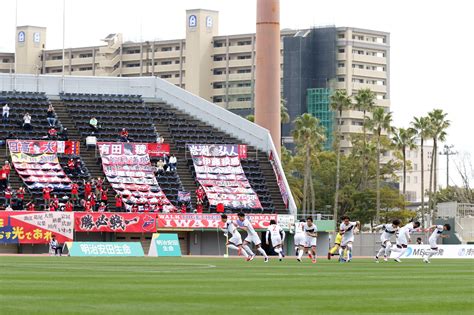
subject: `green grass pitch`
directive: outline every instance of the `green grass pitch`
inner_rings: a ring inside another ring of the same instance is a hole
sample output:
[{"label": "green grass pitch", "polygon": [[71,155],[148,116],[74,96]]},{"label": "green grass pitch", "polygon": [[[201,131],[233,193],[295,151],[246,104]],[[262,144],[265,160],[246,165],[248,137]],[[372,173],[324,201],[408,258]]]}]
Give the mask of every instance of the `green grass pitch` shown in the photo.
[{"label": "green grass pitch", "polygon": [[241,259],[207,258],[91,258],[69,257],[12,257],[0,256],[0,314],[242,314],[355,314],[359,313],[378,314],[474,314],[474,260],[433,260],[429,266],[418,260],[405,260],[400,264],[393,262],[376,264],[370,259],[356,259],[352,262],[343,264],[321,259],[314,265],[307,258],[299,264],[292,256],[281,262],[274,258],[267,264],[261,257],[249,263]]}]

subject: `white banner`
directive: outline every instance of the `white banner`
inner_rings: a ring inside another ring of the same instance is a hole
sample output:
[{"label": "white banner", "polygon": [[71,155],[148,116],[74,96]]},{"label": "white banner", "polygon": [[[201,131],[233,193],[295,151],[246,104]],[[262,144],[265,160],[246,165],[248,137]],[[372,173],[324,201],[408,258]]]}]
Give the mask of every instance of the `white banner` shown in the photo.
[{"label": "white banner", "polygon": [[279,213],[277,222],[280,227],[284,230],[288,231],[294,225],[295,221],[295,216],[293,215],[280,215]]},{"label": "white banner", "polygon": [[74,223],[74,213],[70,212],[33,212],[30,214],[26,214],[16,215],[12,212],[12,217],[25,223],[40,227],[40,228],[51,231],[54,233],[60,234],[70,239],[73,239]]},{"label": "white banner", "polygon": [[[431,257],[432,258],[469,258],[474,259],[474,245],[438,245],[438,253]],[[409,245],[406,252],[401,258],[415,258],[422,259],[426,251],[430,249],[430,244],[425,244],[423,245]],[[391,258],[396,258],[397,253],[392,251]]]}]

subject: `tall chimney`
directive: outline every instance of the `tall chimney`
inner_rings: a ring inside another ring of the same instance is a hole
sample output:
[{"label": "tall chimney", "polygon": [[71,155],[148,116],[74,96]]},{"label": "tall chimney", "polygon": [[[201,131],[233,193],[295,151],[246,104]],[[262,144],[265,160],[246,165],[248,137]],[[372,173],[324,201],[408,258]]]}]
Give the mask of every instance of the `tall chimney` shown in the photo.
[{"label": "tall chimney", "polygon": [[270,131],[273,141],[279,155],[281,155],[281,129],[280,106],[281,99],[280,80],[280,0],[257,0],[256,42],[256,80],[255,113],[255,122]]}]

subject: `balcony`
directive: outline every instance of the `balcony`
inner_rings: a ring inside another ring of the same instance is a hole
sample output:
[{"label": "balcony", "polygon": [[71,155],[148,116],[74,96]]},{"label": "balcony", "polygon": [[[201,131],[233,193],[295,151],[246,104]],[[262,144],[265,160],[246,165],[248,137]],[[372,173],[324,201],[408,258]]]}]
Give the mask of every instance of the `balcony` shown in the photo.
[{"label": "balcony", "polygon": [[252,65],[252,59],[244,59],[238,60],[240,59],[229,60],[229,67],[251,67]]},{"label": "balcony", "polygon": [[229,95],[242,95],[251,94],[252,92],[252,91],[251,87],[233,87],[229,88]]},{"label": "balcony", "polygon": [[375,64],[379,64],[386,65],[387,63],[387,59],[384,57],[378,57],[374,56],[357,54],[353,54],[353,61],[358,62],[356,61],[362,62]]},{"label": "balcony", "polygon": [[229,75],[229,81],[238,81],[247,80],[251,80],[252,76],[251,77],[251,73],[232,73],[230,74]]},{"label": "balcony", "polygon": [[227,66],[227,62],[226,60],[223,60],[219,61],[213,61],[212,64],[212,68],[225,68]]},{"label": "balcony", "polygon": [[154,66],[155,75],[156,73],[173,72],[179,72],[180,70],[180,64],[176,64],[172,63],[174,64],[161,65],[159,64]]},{"label": "balcony", "polygon": [[92,57],[89,57],[85,58],[75,58],[71,59],[71,65],[88,65],[93,63],[93,59]]},{"label": "balcony", "polygon": [[230,46],[229,49],[229,54],[236,53],[245,53],[252,52],[252,45],[244,45],[240,46]]},{"label": "balcony", "polygon": [[354,69],[353,70],[353,75],[358,76],[375,78],[382,79],[386,79],[387,77],[387,73],[382,71],[369,70],[365,69],[360,69],[356,68]]},{"label": "balcony", "polygon": [[251,102],[249,101],[233,101],[228,103],[228,109],[246,109],[251,107]]},{"label": "balcony", "polygon": [[[180,57],[180,51],[173,50],[171,51],[159,51],[154,53],[154,59],[175,59]],[[149,53],[149,59],[152,59],[152,53]],[[184,52],[183,55],[185,55]]]},{"label": "balcony", "polygon": [[357,90],[364,89],[369,89],[374,92],[382,93],[386,93],[387,91],[387,87],[384,85],[367,84],[361,83],[353,83],[353,89]]}]

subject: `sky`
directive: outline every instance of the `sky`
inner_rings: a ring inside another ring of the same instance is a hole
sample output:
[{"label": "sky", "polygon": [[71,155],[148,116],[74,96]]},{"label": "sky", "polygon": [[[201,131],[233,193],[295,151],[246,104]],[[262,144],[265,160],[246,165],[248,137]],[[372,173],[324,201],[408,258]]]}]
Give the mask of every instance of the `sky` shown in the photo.
[{"label": "sky", "polygon": [[[447,144],[454,145],[454,150],[460,153],[458,157],[469,155],[474,159],[474,100],[468,92],[474,88],[472,55],[474,51],[474,42],[472,38],[474,23],[470,1],[461,0],[441,1],[435,0],[399,1],[375,0],[336,0],[328,1],[306,0],[281,0],[281,27],[297,29],[329,25],[366,28],[390,32],[391,36],[390,84],[391,94],[391,107],[396,127],[407,127],[414,116],[424,115],[435,107],[447,111],[451,126],[448,132]],[[162,1],[138,0],[131,1],[117,0],[66,0],[66,47],[78,47],[104,44],[99,40],[111,33],[123,32],[125,40],[151,40],[185,38],[185,10],[199,8],[219,10],[219,35],[225,35],[255,32],[256,0],[196,0]],[[18,0],[18,25],[33,25],[47,27],[47,49],[62,48],[62,0]],[[14,52],[15,0],[2,1],[0,25],[0,52]],[[445,183],[446,160],[444,156],[439,159],[440,183]],[[451,184],[461,184],[456,172],[453,157],[450,172]]]}]

